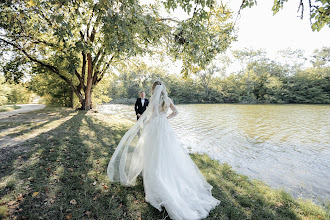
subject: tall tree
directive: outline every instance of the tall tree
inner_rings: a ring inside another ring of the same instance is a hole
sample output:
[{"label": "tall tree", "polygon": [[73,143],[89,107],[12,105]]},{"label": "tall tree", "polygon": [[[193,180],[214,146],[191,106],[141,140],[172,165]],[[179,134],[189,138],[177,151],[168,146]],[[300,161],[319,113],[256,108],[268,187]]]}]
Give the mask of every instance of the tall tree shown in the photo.
[{"label": "tall tree", "polygon": [[[217,53],[224,52],[234,38],[232,31],[233,27],[229,20],[232,14],[223,4],[218,5],[214,0],[162,0],[144,4],[135,0],[31,0],[27,1],[13,0],[5,0],[0,2],[0,45],[3,50],[9,52],[10,56],[27,58],[28,62],[33,64],[33,68],[37,68],[44,74],[52,74],[62,79],[79,99],[82,109],[89,110],[92,106],[92,95],[93,89],[102,79],[105,74],[114,63],[136,55],[151,52],[154,47],[166,44],[170,55],[183,60],[183,72],[189,75],[195,65],[203,67],[209,63]],[[171,12],[180,7],[189,15],[187,19],[181,20],[171,17]],[[9,60],[16,65],[20,64],[18,59]],[[164,8],[170,16],[165,17],[162,13]],[[1,56],[7,55],[2,52]]]}]

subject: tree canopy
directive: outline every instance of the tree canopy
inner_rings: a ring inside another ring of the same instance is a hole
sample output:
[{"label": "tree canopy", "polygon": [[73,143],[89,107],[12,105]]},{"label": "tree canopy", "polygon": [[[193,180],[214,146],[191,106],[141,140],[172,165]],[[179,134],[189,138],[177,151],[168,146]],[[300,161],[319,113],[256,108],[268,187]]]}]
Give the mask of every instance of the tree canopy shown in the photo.
[{"label": "tree canopy", "polygon": [[[126,0],[34,0],[28,1],[10,0],[1,1],[0,14],[0,44],[3,49],[0,55],[10,57],[7,63],[7,76],[18,82],[22,74],[13,76],[13,72],[19,73],[22,65],[29,65],[26,69],[30,68],[34,74],[47,74],[54,75],[62,79],[78,98],[83,109],[89,110],[92,106],[91,96],[93,89],[116,62],[125,60],[129,57],[153,52],[154,48],[161,46],[165,48],[167,53],[175,58],[183,60],[183,73],[187,75],[198,66],[203,68],[208,65],[216,54],[224,52],[235,38],[230,20],[232,13],[226,6],[211,0],[192,1],[188,0],[172,0],[154,1],[144,4],[138,1]],[[189,15],[187,19],[181,20],[174,18],[173,11],[180,8]],[[164,15],[163,11],[167,11],[166,18]]]},{"label": "tree canopy", "polygon": [[[309,1],[300,0],[298,5],[297,12],[300,13],[299,15],[301,19],[303,19],[305,11],[305,7],[307,6],[308,8],[310,24],[313,31],[319,31],[325,26],[326,26],[330,27],[330,1],[328,0],[307,0]],[[274,0],[274,3],[272,9],[274,15],[278,13],[283,8],[285,4],[289,0]],[[241,9],[248,7],[252,7],[257,4],[258,0],[242,0]]]}]

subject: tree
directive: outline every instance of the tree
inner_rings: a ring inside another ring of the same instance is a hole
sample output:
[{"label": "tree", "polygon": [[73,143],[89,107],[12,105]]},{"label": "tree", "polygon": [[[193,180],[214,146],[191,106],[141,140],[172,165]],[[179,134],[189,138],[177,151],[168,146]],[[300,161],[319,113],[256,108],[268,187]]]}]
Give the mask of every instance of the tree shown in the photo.
[{"label": "tree", "polygon": [[[309,1],[300,0],[299,3],[297,12],[300,13],[300,18],[303,19],[304,15],[304,10],[306,3],[307,3],[309,11],[309,17],[312,30],[315,31],[315,30],[320,31],[326,24],[329,28],[330,26],[330,1],[328,0],[307,0]],[[274,15],[278,13],[284,6],[284,3],[288,1],[289,0],[274,0],[274,4],[272,8],[272,10]],[[252,7],[257,4],[257,0],[242,0],[242,2],[240,10],[247,7]]]},{"label": "tree", "polygon": [[[319,31],[326,25],[330,26],[330,1],[328,0],[310,0],[306,1],[300,0],[299,3],[297,12],[300,13],[300,18],[302,19],[304,18],[304,14],[305,4],[307,3],[309,11],[309,18],[312,30],[315,31],[315,30]],[[272,8],[273,13],[274,15],[278,13],[284,6],[284,3],[288,1],[289,0],[274,0],[274,4]],[[250,8],[257,4],[258,0],[242,0],[242,4],[238,13],[239,15],[241,10],[242,9],[249,7]]]},{"label": "tree", "polygon": [[[319,31],[327,24],[329,28],[330,26],[330,2],[327,0],[308,0],[307,2],[309,7],[310,19],[311,27],[314,32],[316,30]],[[286,2],[289,0],[274,0],[274,5],[272,9],[274,13],[274,14],[278,13],[281,8],[283,8],[284,2]],[[304,9],[305,5],[303,0],[300,0],[300,2],[298,8],[298,13],[300,10],[300,15],[301,19],[303,19],[304,13]]]},{"label": "tree", "polygon": [[320,68],[323,67],[330,67],[330,47],[324,47],[320,50],[315,50],[311,61],[314,67]]},{"label": "tree", "polygon": [[[167,45],[168,53],[174,57],[183,60],[183,71],[186,75],[193,70],[194,66],[206,67],[216,54],[225,51],[234,38],[232,31],[234,26],[229,22],[232,14],[224,5],[217,5],[216,1],[208,0],[195,1],[191,0],[170,0],[156,1],[146,4],[142,4],[138,1],[128,0],[31,0],[27,1],[11,0],[5,0],[0,2],[0,46],[12,56],[8,63],[18,65],[16,57],[23,57],[31,64],[32,68],[37,68],[41,74],[52,74],[61,79],[79,99],[82,109],[88,110],[92,108],[92,92],[95,87],[114,64],[133,56],[150,52],[160,45]],[[180,20],[170,17],[163,17],[160,12],[165,8],[169,13],[177,8],[181,8],[191,16],[187,20]]]}]

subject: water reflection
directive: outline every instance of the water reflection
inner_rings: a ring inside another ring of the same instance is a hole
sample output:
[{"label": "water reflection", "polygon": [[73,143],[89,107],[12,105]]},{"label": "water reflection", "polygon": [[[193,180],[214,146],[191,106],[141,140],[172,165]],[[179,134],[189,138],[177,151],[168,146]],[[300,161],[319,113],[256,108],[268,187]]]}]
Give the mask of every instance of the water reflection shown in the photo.
[{"label": "water reflection", "polygon": [[[284,187],[290,190],[297,196],[309,197],[320,200],[330,199],[330,106],[324,105],[250,105],[228,104],[206,104],[204,105],[178,105],[179,116],[171,120],[172,125],[185,147],[194,152],[204,152],[221,162],[227,162],[241,173],[266,182],[271,186]],[[100,107],[99,111],[110,114],[119,114],[123,117],[135,120],[134,106],[116,105],[105,105]]]}]

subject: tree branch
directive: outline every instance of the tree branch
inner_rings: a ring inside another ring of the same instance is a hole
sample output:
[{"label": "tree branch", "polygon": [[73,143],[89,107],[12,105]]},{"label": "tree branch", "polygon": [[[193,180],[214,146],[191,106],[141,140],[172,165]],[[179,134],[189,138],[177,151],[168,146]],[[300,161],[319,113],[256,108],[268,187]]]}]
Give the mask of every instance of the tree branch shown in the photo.
[{"label": "tree branch", "polygon": [[180,20],[177,20],[173,18],[160,18],[159,21],[170,21],[178,23],[180,23]]},{"label": "tree branch", "polygon": [[99,78],[98,78],[96,83],[97,83],[102,80],[103,77],[105,73],[108,69],[110,66],[110,64],[115,56],[114,54],[107,63],[108,64],[105,64],[102,70]]},{"label": "tree branch", "polygon": [[49,64],[47,64],[33,57],[28,53],[20,46],[14,43],[8,41],[4,39],[0,38],[0,41],[3,41],[5,44],[10,45],[17,49],[19,51],[20,51],[28,58],[32,61],[37,63],[40,65],[45,67],[57,75],[62,79],[69,85],[79,98],[82,98],[81,94],[76,90],[71,80],[70,80],[66,77],[64,75],[60,74],[60,71],[55,67]]}]

